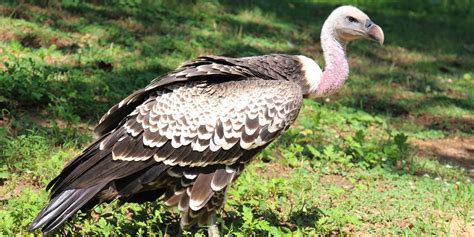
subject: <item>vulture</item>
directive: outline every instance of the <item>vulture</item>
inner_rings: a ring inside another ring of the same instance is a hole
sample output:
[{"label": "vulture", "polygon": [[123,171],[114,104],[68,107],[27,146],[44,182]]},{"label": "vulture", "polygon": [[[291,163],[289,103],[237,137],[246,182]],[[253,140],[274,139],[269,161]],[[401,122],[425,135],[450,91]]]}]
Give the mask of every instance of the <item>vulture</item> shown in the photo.
[{"label": "vulture", "polygon": [[284,132],[296,120],[305,96],[325,97],[339,90],[349,76],[349,65],[345,53],[348,42],[363,38],[383,43],[384,37],[382,29],[360,10],[352,6],[340,6],[332,12],[323,25],[320,38],[325,62],[324,72],[315,61],[305,56],[278,54],[237,58],[214,56],[204,56],[185,63],[174,71],[152,81],[148,86],[133,93],[111,108],[101,119],[95,130],[99,138],[67,165],[58,176],[49,183],[50,201],[31,223],[29,231],[41,228],[45,234],[59,227],[79,210],[87,210],[99,204],[115,200],[140,203],[158,199],[168,206],[177,206],[181,217],[181,228],[186,229],[194,225],[208,225],[211,237],[219,234],[214,215],[224,205],[227,190],[243,171],[246,165],[261,151]]}]

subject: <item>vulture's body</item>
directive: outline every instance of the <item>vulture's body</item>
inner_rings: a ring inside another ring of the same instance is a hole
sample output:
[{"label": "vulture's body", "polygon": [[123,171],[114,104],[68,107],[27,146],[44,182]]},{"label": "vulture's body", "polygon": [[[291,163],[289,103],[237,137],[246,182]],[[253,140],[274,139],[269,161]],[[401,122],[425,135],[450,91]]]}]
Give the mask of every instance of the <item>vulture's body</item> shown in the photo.
[{"label": "vulture's body", "polygon": [[[287,129],[296,119],[302,104],[303,96],[314,94],[321,96],[332,92],[341,85],[340,80],[333,83],[321,81],[327,77],[313,60],[306,57],[274,54],[270,55],[242,58],[208,56],[186,63],[176,70],[154,81],[146,87],[132,94],[110,109],[97,126],[96,132],[100,137],[78,157],[66,166],[59,176],[48,185],[51,190],[51,200],[32,223],[30,230],[42,227],[45,233],[55,229],[80,209],[86,209],[103,202],[109,202],[116,199],[125,202],[141,202],[161,199],[167,206],[177,206],[181,212],[181,226],[186,228],[196,224],[207,224],[217,210],[223,206],[226,192],[230,185],[240,174],[253,157]],[[344,46],[334,40],[334,49],[344,53]],[[348,75],[340,70],[333,77],[345,80]],[[325,51],[327,72],[332,59]]]},{"label": "vulture's body", "polygon": [[270,55],[265,56],[235,59],[220,57],[205,57],[186,64],[174,72],[151,84],[143,90],[138,91],[114,107],[103,117],[96,130],[102,136],[80,156],[65,168],[59,176],[51,182],[52,196],[51,205],[38,216],[64,214],[50,223],[43,223],[46,231],[55,227],[84,205],[90,206],[117,198],[124,201],[139,201],[153,200],[161,197],[166,204],[172,206],[177,205],[182,213],[182,225],[186,227],[198,222],[205,223],[213,212],[222,206],[227,188],[255,155],[290,126],[297,117],[305,91],[312,86],[305,80],[303,66],[298,57],[285,55]]}]

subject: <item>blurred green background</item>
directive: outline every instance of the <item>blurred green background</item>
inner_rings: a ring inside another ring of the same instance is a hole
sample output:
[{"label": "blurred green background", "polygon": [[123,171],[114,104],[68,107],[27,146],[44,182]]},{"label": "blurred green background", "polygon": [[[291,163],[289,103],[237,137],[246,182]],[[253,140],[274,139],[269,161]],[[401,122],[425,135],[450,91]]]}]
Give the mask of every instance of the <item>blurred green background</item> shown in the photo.
[{"label": "blurred green background", "polygon": [[[474,80],[474,6],[471,0],[447,1],[283,1],[149,1],[133,0],[111,1],[52,1],[1,1],[0,9],[0,235],[27,235],[26,227],[47,201],[46,184],[93,139],[93,127],[107,109],[135,90],[147,85],[151,80],[172,70],[184,61],[206,54],[240,57],[274,53],[303,54],[324,65],[319,40],[320,27],[332,10],[343,4],[355,5],[367,13],[386,32],[384,47],[368,42],[355,42],[347,46],[351,73],[347,84],[341,92],[324,100],[307,100],[295,125],[281,138],[264,151],[233,186],[220,219],[223,234],[231,236],[266,235],[282,236],[291,235],[451,235],[474,236]],[[91,212],[80,213],[56,235],[177,235],[179,226],[177,213],[155,202],[144,205],[102,205]],[[206,230],[197,228],[184,235],[204,235]]]}]

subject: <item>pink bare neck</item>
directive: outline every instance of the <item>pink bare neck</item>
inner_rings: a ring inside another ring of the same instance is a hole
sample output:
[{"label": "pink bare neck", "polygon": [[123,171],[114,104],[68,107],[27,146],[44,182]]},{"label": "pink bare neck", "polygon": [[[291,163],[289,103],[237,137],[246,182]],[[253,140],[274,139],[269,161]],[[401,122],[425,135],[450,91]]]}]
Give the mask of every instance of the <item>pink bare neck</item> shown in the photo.
[{"label": "pink bare neck", "polygon": [[316,91],[316,96],[321,97],[328,96],[340,89],[345,82],[348,77],[349,71],[349,67],[347,59],[345,53],[345,44],[336,39],[334,32],[329,30],[325,23],[321,35],[321,43],[324,54],[324,57],[326,65],[322,75],[320,83]]}]

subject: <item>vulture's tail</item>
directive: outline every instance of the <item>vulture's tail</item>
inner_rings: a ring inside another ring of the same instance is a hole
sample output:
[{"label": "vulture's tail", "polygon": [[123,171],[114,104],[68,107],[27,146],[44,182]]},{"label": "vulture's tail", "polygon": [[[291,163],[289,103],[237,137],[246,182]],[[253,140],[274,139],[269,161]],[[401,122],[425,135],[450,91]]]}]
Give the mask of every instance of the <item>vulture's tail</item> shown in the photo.
[{"label": "vulture's tail", "polygon": [[61,193],[52,199],[49,203],[37,216],[27,230],[32,231],[39,228],[43,226],[42,230],[44,234],[46,234],[56,229],[64,222],[92,199],[99,192],[104,188],[107,183],[103,184],[102,183],[87,188],[81,189],[74,189],[66,190]]}]

